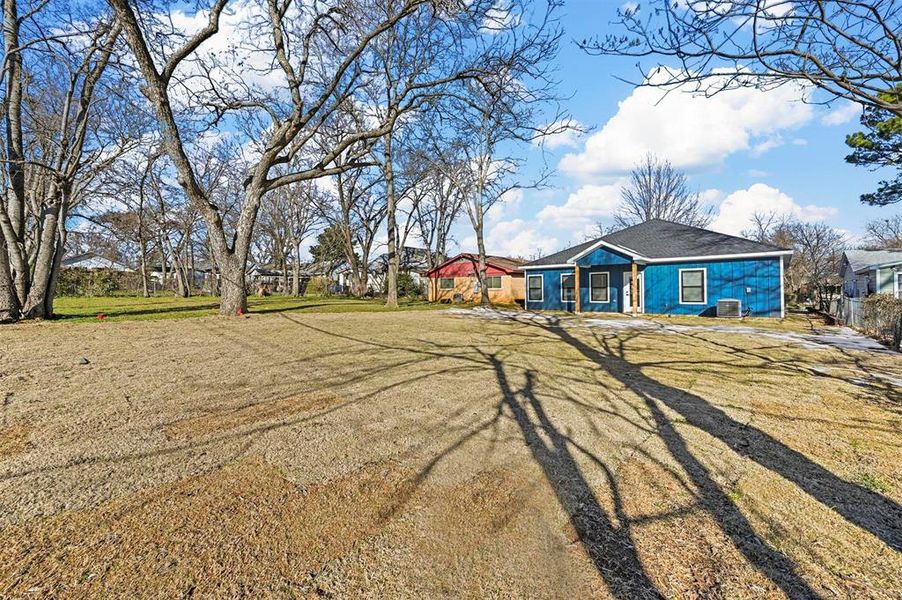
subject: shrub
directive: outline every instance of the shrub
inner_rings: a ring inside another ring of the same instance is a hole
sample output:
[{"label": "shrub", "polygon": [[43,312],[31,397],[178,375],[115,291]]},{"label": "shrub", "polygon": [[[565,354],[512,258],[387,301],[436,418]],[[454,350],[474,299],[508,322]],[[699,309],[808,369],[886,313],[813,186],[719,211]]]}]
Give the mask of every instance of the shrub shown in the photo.
[{"label": "shrub", "polygon": [[863,330],[869,335],[889,343],[893,349],[899,350],[902,343],[902,300],[888,294],[875,294],[863,299],[862,306]]},{"label": "shrub", "polygon": [[425,287],[422,283],[418,283],[409,273],[400,273],[398,276],[398,293],[399,297],[417,298],[421,298],[425,296]]},{"label": "shrub", "polygon": [[67,268],[60,270],[57,285],[57,296],[108,296],[120,289],[119,273],[108,269]]},{"label": "shrub", "polygon": [[305,295],[320,296],[326,296],[331,294],[331,282],[329,278],[320,276],[316,276],[311,278],[308,283],[304,292]]}]

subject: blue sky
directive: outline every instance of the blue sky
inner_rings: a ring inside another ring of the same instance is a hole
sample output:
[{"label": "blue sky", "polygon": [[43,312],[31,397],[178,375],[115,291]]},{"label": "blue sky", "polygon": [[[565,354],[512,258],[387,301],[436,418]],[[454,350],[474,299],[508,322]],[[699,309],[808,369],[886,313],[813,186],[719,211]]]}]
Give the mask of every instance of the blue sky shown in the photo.
[{"label": "blue sky", "polygon": [[[711,227],[729,233],[739,233],[755,210],[770,210],[808,220],[820,220],[845,231],[853,242],[862,235],[866,221],[895,214],[899,208],[862,206],[859,195],[874,188],[881,175],[845,163],[845,135],[857,129],[860,111],[854,105],[837,102],[828,107],[798,101],[805,91],[788,87],[769,92],[750,91],[727,92],[708,99],[684,93],[671,94],[656,106],[660,93],[650,88],[637,89],[616,77],[637,79],[636,59],[588,56],[577,47],[574,41],[610,30],[619,2],[570,0],[563,10],[564,43],[560,53],[558,77],[564,94],[574,94],[565,106],[574,119],[593,130],[579,139],[551,139],[545,148],[547,160],[556,170],[549,189],[525,191],[491,212],[486,234],[489,252],[530,257],[538,253],[547,253],[584,240],[596,222],[610,223],[626,167],[647,151],[668,159],[688,173],[691,185],[713,206],[716,217]],[[461,251],[476,246],[465,217],[455,235]],[[524,177],[541,164],[542,150],[532,148]]]}]

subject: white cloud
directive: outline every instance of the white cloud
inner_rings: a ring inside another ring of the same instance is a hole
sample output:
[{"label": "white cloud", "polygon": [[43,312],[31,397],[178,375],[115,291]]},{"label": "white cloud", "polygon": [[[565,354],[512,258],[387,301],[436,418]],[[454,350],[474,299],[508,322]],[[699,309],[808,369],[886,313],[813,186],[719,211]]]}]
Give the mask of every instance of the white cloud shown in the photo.
[{"label": "white cloud", "polygon": [[[237,79],[249,89],[274,93],[287,89],[287,81],[283,72],[274,61],[270,52],[261,52],[256,46],[266,44],[266,37],[261,38],[261,31],[265,33],[265,10],[259,3],[248,0],[238,0],[220,15],[218,32],[203,43],[190,59],[181,64],[178,72],[183,78],[181,85],[194,91],[206,90],[210,85],[200,76],[209,70],[209,79],[222,89],[232,88]],[[187,36],[192,35],[207,25],[210,11],[204,10],[189,12],[179,8],[170,10],[169,14],[160,14],[160,18],[170,20],[175,30]],[[298,9],[292,9],[287,16],[291,19],[301,19]],[[185,94],[179,85],[174,90],[174,96],[180,100]],[[200,66],[195,60],[202,60],[209,69]]]},{"label": "white cloud", "polygon": [[821,118],[821,123],[828,126],[842,125],[856,119],[861,115],[862,109],[858,104],[851,102],[845,102],[832,110]]},{"label": "white cloud", "polygon": [[770,150],[783,145],[784,141],[782,136],[776,135],[767,138],[754,145],[750,152],[752,156],[759,156]]},{"label": "white cloud", "polygon": [[509,28],[519,26],[522,20],[520,15],[515,12],[513,4],[508,0],[496,0],[492,7],[486,12],[481,25],[481,31],[493,35]]},{"label": "white cloud", "polygon": [[[618,105],[618,111],[600,131],[588,137],[581,152],[566,154],[560,164],[561,169],[570,174],[587,179],[601,175],[626,172],[649,152],[670,160],[678,168],[689,169],[718,164],[731,154],[757,148],[762,152],[779,143],[780,132],[796,128],[811,120],[814,114],[812,106],[801,101],[805,93],[804,87],[788,85],[767,91],[747,87],[724,91],[709,97],[696,93],[688,86],[670,88],[668,93],[658,88],[638,87]],[[659,71],[650,81],[660,80],[665,74]]]},{"label": "white cloud", "polygon": [[[558,240],[543,233],[532,222],[517,218],[496,223],[485,232],[485,238],[487,253],[497,255],[528,258],[547,254],[555,250],[558,245]],[[461,241],[461,247],[470,251],[476,248],[476,241],[475,236],[471,236]]]},{"label": "white cloud", "polygon": [[726,196],[720,203],[717,215],[711,225],[711,229],[725,233],[736,235],[751,227],[756,213],[772,213],[791,217],[806,221],[820,221],[837,214],[837,208],[809,204],[805,206],[800,205],[788,195],[776,188],[760,183],[756,183],[746,189],[736,191]]},{"label": "white cloud", "polygon": [[755,178],[761,178],[769,176],[769,172],[761,170],[752,168],[747,171],[747,176]]},{"label": "white cloud", "polygon": [[619,181],[606,185],[599,185],[587,184],[570,194],[565,202],[559,205],[548,204],[537,213],[538,220],[567,230],[576,233],[593,228],[600,220],[611,218],[621,202],[620,189],[623,182]]},{"label": "white cloud", "polygon": [[504,193],[499,201],[493,205],[485,215],[488,222],[496,222],[513,213],[518,213],[524,197],[524,191],[519,188],[514,188]]}]

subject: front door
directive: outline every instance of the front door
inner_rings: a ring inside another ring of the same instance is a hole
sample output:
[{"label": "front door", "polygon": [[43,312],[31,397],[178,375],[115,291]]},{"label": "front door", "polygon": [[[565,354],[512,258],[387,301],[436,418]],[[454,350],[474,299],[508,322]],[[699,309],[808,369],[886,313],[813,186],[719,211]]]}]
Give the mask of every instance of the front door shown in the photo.
[{"label": "front door", "polygon": [[[623,272],[623,313],[632,313],[632,276],[630,272]],[[644,274],[640,272],[637,275],[638,313],[644,313]]]}]

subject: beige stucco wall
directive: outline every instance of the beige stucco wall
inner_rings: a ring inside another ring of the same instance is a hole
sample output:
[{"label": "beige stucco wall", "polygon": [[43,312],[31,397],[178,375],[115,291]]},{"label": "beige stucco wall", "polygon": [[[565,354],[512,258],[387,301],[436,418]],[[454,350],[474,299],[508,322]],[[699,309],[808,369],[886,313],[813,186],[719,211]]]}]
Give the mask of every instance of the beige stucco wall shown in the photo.
[{"label": "beige stucco wall", "polygon": [[[429,278],[429,292],[428,297],[430,302],[453,301],[455,294],[461,294],[464,302],[472,302],[478,300],[474,292],[476,285],[476,276],[454,277],[455,284],[453,289],[439,289],[439,278]],[[501,280],[501,288],[495,289],[489,289],[489,297],[492,302],[505,303],[511,304],[525,298],[524,277],[520,275],[502,275]]]}]

